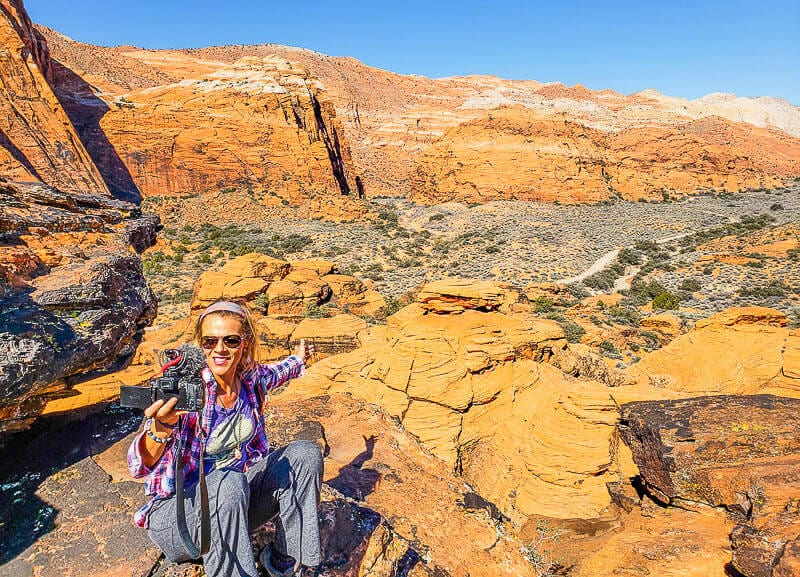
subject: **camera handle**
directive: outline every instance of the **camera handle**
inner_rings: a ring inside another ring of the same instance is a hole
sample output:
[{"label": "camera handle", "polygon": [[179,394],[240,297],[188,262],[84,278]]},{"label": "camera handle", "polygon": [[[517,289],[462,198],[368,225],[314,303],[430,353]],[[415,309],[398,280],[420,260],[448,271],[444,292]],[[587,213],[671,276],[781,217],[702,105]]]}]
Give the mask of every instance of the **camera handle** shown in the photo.
[{"label": "camera handle", "polygon": [[208,552],[210,547],[210,519],[207,489],[204,472],[204,464],[201,456],[199,467],[199,485],[201,501],[200,549],[196,546],[188,530],[186,519],[184,499],[184,479],[182,462],[182,439],[177,435],[176,444],[175,474],[176,490],[176,511],[178,531],[190,557],[197,559]]}]

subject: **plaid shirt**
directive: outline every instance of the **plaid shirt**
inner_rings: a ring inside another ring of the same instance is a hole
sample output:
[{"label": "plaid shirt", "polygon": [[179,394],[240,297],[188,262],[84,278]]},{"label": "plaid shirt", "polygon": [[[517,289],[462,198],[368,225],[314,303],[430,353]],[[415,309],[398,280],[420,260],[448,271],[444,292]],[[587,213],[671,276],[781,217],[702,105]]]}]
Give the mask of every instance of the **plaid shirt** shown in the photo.
[{"label": "plaid shirt", "polygon": [[[304,363],[297,357],[293,355],[278,363],[266,365],[258,364],[241,375],[241,394],[247,394],[258,425],[252,438],[245,446],[247,459],[244,466],[245,470],[265,457],[270,449],[264,425],[262,410],[269,391],[292,379],[303,375]],[[127,462],[131,475],[135,478],[145,477],[145,494],[154,496],[151,500],[134,514],[134,524],[146,528],[148,523],[147,516],[155,501],[175,494],[175,467],[177,442],[173,439],[169,441],[161,458],[152,468],[146,467],[142,460],[140,445],[142,437],[151,425],[151,419],[146,419],[143,430],[134,439],[127,453]],[[193,486],[199,479],[199,464],[205,449],[205,443],[211,433],[208,429],[212,409],[215,405],[217,392],[216,379],[207,367],[200,372],[206,385],[206,402],[202,411],[202,420],[199,412],[191,412],[181,417],[173,436],[179,436],[183,445],[182,463],[186,488]]]}]

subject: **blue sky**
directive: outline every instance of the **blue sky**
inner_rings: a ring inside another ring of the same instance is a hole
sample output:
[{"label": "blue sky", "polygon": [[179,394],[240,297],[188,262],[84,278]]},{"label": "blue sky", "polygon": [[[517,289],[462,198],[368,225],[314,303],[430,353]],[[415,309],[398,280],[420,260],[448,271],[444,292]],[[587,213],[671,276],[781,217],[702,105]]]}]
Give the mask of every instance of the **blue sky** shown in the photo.
[{"label": "blue sky", "polygon": [[159,0],[116,1],[101,0],[25,0],[31,18],[80,41],[103,45],[131,44],[149,48],[199,47],[208,45],[274,43],[305,47],[334,56],[351,56],[373,66],[397,72],[435,77],[471,74],[491,74],[506,78],[581,83],[593,89],[610,88],[626,94],[651,87],[670,95],[694,98],[713,92],[732,92],[742,96],[778,96],[800,106],[800,0],[724,1],[661,1],[613,2],[587,1],[542,3],[520,0],[402,1],[261,1]]}]

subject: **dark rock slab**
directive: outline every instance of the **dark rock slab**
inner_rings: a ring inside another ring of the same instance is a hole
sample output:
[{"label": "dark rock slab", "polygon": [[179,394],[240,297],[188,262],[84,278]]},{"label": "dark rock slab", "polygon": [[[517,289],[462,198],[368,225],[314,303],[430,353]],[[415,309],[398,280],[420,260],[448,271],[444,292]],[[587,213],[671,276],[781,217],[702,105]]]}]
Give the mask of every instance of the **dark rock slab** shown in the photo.
[{"label": "dark rock slab", "polygon": [[[100,195],[66,193],[47,187],[0,183],[0,249],[23,260],[26,248],[25,234],[36,237],[39,248],[61,254],[59,265],[46,266],[31,255],[29,268],[5,270],[0,261],[0,281],[3,285],[0,295],[0,444],[2,433],[24,428],[38,415],[50,395],[69,388],[70,383],[91,371],[117,368],[131,358],[146,326],[156,317],[157,301],[144,276],[138,253],[154,243],[159,222],[156,216],[142,216],[138,206]],[[70,238],[95,239],[85,245],[64,251],[54,233],[71,233]]]},{"label": "dark rock slab", "polygon": [[767,395],[741,396],[722,395],[671,401],[630,402],[622,407],[619,429],[624,440],[630,447],[646,488],[653,495],[665,503],[683,502],[722,506],[746,516],[752,508],[753,492],[758,480],[767,475],[780,473],[785,481],[800,478],[800,419],[800,400]]},{"label": "dark rock slab", "polygon": [[770,577],[777,574],[779,564],[783,575],[793,570],[795,545],[790,546],[800,534],[800,420],[800,400],[767,395],[749,396],[716,396],[670,401],[641,402],[624,405],[619,429],[624,440],[631,448],[647,492],[662,502],[691,509],[704,506],[723,507],[740,523],[731,532],[732,568],[745,577]]},{"label": "dark rock slab", "polygon": [[52,510],[52,530],[44,534],[29,547],[0,568],[0,576],[17,577],[61,577],[65,575],[116,575],[147,576],[161,553],[150,542],[145,532],[131,523],[132,512],[143,504],[144,496],[140,485],[130,482],[112,484],[108,475],[88,456],[73,465],[56,473],[43,482],[35,495]]}]

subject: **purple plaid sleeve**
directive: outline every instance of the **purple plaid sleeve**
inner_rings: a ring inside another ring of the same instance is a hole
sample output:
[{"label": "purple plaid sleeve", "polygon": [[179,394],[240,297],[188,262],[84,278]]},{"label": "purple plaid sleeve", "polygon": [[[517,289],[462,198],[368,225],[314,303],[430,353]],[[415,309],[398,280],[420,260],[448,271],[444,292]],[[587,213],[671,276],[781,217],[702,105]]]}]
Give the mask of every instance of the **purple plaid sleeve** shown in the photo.
[{"label": "purple plaid sleeve", "polygon": [[280,386],[290,380],[298,377],[303,376],[305,364],[299,357],[293,355],[282,361],[274,364],[260,365],[256,365],[256,381],[267,392]]}]

